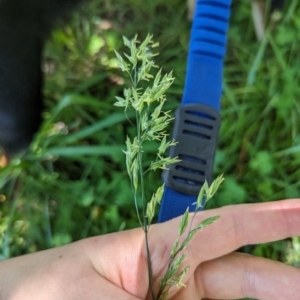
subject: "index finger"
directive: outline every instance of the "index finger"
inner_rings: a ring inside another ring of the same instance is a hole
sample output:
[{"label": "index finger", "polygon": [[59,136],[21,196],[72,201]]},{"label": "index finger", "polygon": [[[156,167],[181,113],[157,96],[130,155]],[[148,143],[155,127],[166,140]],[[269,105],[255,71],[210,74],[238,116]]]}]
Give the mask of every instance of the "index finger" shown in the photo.
[{"label": "index finger", "polygon": [[[245,245],[271,242],[293,236],[300,236],[300,199],[292,199],[266,203],[254,204],[233,205],[197,213],[194,224],[196,225],[207,218],[219,215],[220,219],[213,224],[199,231],[188,245],[188,259],[190,264],[195,266],[204,261],[210,260],[227,254]],[[153,235],[156,240],[156,247],[153,248],[154,257],[157,257],[154,251],[163,251],[163,254],[170,254],[167,249],[171,247],[175,240],[180,218],[176,218],[168,222],[168,226],[159,224],[159,228],[153,228]],[[163,247],[157,247],[158,239]]]}]

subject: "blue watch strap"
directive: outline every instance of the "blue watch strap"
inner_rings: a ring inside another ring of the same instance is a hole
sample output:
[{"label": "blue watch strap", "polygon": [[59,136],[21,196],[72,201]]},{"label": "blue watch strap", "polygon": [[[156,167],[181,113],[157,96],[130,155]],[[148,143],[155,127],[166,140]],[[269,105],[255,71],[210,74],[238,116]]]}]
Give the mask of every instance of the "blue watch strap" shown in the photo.
[{"label": "blue watch strap", "polygon": [[[192,119],[187,118],[183,120],[179,117],[175,118],[175,123],[173,137],[178,137],[185,146],[196,150],[192,150],[190,154],[185,153],[180,157],[182,161],[177,164],[171,166],[169,171],[163,173],[163,177],[165,182],[165,189],[159,216],[159,222],[163,222],[183,214],[188,206],[192,212],[195,207],[193,204],[197,199],[197,193],[201,187],[201,179],[197,180],[196,178],[203,176],[208,180],[211,176],[212,168],[218,129],[220,124],[219,119],[216,115],[220,109],[220,103],[222,90],[223,60],[226,50],[226,36],[230,14],[231,0],[197,0],[195,13],[191,33],[185,86],[181,105],[183,109],[192,104],[194,108],[189,111]],[[203,171],[200,166],[194,167],[204,161],[209,160],[207,164],[208,168]],[[170,151],[180,156],[180,149]],[[217,122],[208,125],[205,119]],[[191,129],[184,129],[182,124],[187,124]],[[201,118],[201,121],[195,121],[195,117]],[[210,148],[211,154],[204,150]],[[209,132],[210,128],[214,131],[211,135]],[[173,148],[180,147],[180,140],[178,145]],[[208,155],[203,155],[204,151]]]},{"label": "blue watch strap", "polygon": [[223,60],[226,49],[226,35],[228,28],[230,14],[231,0],[198,0],[196,6],[195,14],[191,32],[191,36],[189,49],[185,87],[182,101],[182,105],[189,103],[200,103],[208,105],[220,111],[220,102],[222,90]]}]

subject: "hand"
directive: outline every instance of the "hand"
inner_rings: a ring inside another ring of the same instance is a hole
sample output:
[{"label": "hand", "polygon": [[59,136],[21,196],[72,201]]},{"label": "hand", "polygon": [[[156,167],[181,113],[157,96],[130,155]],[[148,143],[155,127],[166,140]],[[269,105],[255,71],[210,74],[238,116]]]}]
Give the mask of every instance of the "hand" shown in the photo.
[{"label": "hand", "polygon": [[[288,237],[300,235],[300,200],[287,200],[270,203],[229,206],[223,208],[202,212],[197,215],[195,224],[208,217],[221,215],[219,220],[196,234],[187,249],[187,258],[184,265],[189,265],[190,269],[184,281],[186,288],[173,288],[168,298],[173,300],[200,299],[235,299],[245,297],[251,297],[263,300],[300,299],[300,270],[277,262],[244,254],[231,252],[244,245],[274,241]],[[142,229],[131,230],[87,239],[68,245],[8,260],[0,263],[0,300],[91,300],[97,299],[114,300],[118,299],[125,300],[150,299],[144,237]],[[176,237],[179,217],[163,224],[153,225],[150,231],[149,239],[155,287],[157,287],[167,265],[171,247]]]}]

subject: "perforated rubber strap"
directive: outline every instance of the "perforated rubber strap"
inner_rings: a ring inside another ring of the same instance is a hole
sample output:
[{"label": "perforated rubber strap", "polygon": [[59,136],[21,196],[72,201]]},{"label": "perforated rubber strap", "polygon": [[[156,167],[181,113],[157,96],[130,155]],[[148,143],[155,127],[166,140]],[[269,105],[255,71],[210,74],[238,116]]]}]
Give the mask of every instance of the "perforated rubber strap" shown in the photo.
[{"label": "perforated rubber strap", "polygon": [[170,156],[178,156],[182,161],[169,167],[169,171],[163,172],[163,179],[166,184],[158,221],[163,222],[183,214],[188,206],[192,212],[195,207],[194,203],[204,180],[211,181],[213,164],[218,132],[220,124],[220,118],[219,114],[222,89],[223,61],[226,49],[226,36],[230,14],[231,0],[197,0],[191,36],[188,58],[187,72],[184,92],[181,107],[176,111],[173,136],[179,143],[171,151]]}]

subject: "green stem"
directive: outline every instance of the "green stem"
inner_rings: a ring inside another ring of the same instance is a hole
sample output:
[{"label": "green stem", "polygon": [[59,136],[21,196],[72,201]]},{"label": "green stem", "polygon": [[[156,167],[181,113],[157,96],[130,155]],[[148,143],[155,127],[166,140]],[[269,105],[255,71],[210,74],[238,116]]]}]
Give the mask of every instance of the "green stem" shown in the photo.
[{"label": "green stem", "polygon": [[141,136],[141,125],[140,118],[138,112],[136,112],[137,131],[137,136],[139,145],[138,154],[138,159],[140,180],[141,190],[142,204],[144,223],[144,230],[146,230],[145,225],[146,207],[145,199],[144,194],[144,179],[143,174],[142,155],[142,146],[143,142]]},{"label": "green stem", "polygon": [[134,202],[137,215],[140,226],[143,227],[143,224],[140,217],[140,214],[138,206],[137,193],[134,188],[133,186],[132,179],[131,182],[131,187],[134,192]]},{"label": "green stem", "polygon": [[[148,239],[148,228],[145,232],[146,247],[147,255],[148,274],[149,278],[149,284],[151,292],[152,298],[152,300],[156,300],[154,288],[153,275],[152,269],[151,258],[149,246]],[[148,223],[147,220],[146,223]],[[146,218],[145,219],[146,221]]]},{"label": "green stem", "polygon": [[137,134],[139,145],[138,155],[139,171],[140,175],[141,193],[142,200],[143,218],[144,223],[143,227],[145,234],[146,245],[147,259],[148,270],[149,282],[150,289],[151,291],[152,299],[155,300],[155,295],[153,279],[153,275],[151,262],[151,258],[148,240],[148,233],[149,227],[148,220],[146,216],[146,205],[144,189],[145,189],[144,184],[144,176],[142,160],[142,144],[143,142],[141,136],[141,126],[140,117],[137,111],[136,113],[136,117],[137,127],[138,131]]}]

